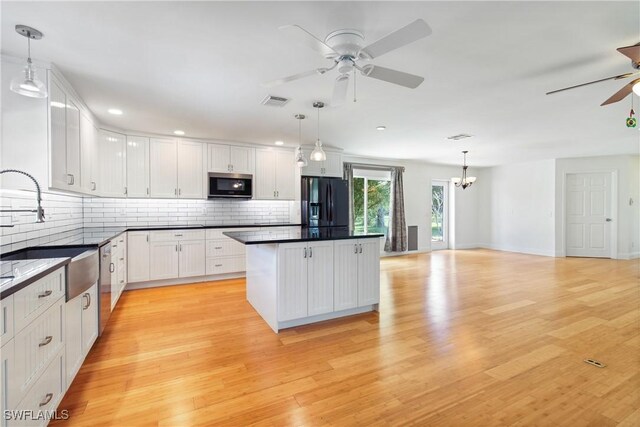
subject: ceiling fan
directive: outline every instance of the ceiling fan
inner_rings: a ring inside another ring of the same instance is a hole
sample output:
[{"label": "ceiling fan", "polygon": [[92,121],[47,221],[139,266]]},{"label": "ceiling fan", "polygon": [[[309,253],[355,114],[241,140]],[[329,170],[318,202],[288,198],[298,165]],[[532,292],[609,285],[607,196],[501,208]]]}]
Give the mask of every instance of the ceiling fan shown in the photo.
[{"label": "ceiling fan", "polygon": [[[603,106],[621,101],[633,91],[640,97],[640,71],[636,71],[597,80],[568,87],[545,93],[548,95],[576,88],[602,82],[610,80],[619,80],[635,76],[638,77],[628,83],[601,104]],[[632,67],[636,70],[640,70],[640,43],[635,45],[617,48],[617,51],[630,58]]]},{"label": "ceiling fan", "polygon": [[324,74],[336,68],[339,73],[335,81],[331,106],[337,106],[343,104],[346,98],[350,75],[354,69],[360,72],[363,76],[377,79],[409,88],[416,88],[424,81],[423,77],[367,63],[362,65],[361,61],[368,61],[425,37],[431,34],[431,29],[425,21],[420,18],[397,30],[377,41],[363,47],[364,37],[362,32],[352,29],[343,29],[331,32],[322,41],[303,28],[297,25],[287,25],[279,28],[282,32],[322,54],[327,59],[334,63],[328,68],[320,68],[263,83],[264,87],[271,87],[318,74]]}]

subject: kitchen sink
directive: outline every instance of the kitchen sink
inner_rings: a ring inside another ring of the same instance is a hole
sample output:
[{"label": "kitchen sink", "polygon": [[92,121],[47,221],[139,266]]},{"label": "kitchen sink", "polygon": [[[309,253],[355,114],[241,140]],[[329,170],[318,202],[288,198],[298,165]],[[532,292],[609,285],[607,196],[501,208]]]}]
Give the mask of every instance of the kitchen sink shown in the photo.
[{"label": "kitchen sink", "polygon": [[99,258],[97,249],[91,248],[84,246],[67,246],[63,247],[34,247],[21,250],[8,254],[0,256],[0,260],[5,261],[14,261],[53,258],[73,258],[68,265],[66,288],[66,300],[68,301],[79,295],[89,289],[92,285],[98,281],[99,275]]}]

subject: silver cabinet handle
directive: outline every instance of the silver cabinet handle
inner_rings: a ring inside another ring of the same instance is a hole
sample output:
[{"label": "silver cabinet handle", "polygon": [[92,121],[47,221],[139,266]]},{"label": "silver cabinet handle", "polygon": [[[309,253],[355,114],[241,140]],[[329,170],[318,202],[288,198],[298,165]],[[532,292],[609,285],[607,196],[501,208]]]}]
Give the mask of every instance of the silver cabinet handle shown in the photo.
[{"label": "silver cabinet handle", "polygon": [[92,187],[91,190],[94,191],[96,190],[96,184],[93,180],[91,183]]},{"label": "silver cabinet handle", "polygon": [[222,264],[215,264],[215,267],[221,267],[224,265]]},{"label": "silver cabinet handle", "polygon": [[147,233],[146,238],[146,242],[149,242],[149,236]]},{"label": "silver cabinet handle", "polygon": [[73,174],[67,174],[68,181],[68,185],[74,185],[74,178]]},{"label": "silver cabinet handle", "polygon": [[42,347],[47,345],[51,342],[53,338],[53,336],[48,336],[37,346]]},{"label": "silver cabinet handle", "polygon": [[279,191],[276,191],[276,197],[279,198]]},{"label": "silver cabinet handle", "polygon": [[608,222],[612,222],[612,218],[606,218],[605,221]]},{"label": "silver cabinet handle", "polygon": [[46,290],[38,295],[38,298],[43,298],[47,297],[51,295],[53,291],[51,290]]},{"label": "silver cabinet handle", "polygon": [[182,246],[183,245],[179,244],[179,251],[182,252]]},{"label": "silver cabinet handle", "polygon": [[45,395],[45,399],[41,402],[39,403],[39,407],[41,407],[45,406],[51,401],[53,397],[53,393],[48,393]]},{"label": "silver cabinet handle", "polygon": [[146,194],[149,195],[149,189],[147,186],[146,190]]},{"label": "silver cabinet handle", "polygon": [[178,250],[178,246],[176,243],[175,248],[176,253]]},{"label": "silver cabinet handle", "polygon": [[121,280],[120,283],[123,284],[124,282],[124,280]]},{"label": "silver cabinet handle", "polygon": [[175,188],[174,191],[174,195],[177,195],[177,188]]},{"label": "silver cabinet handle", "polygon": [[273,193],[275,199],[276,196],[276,193],[275,189]]},{"label": "silver cabinet handle", "polygon": [[309,258],[312,258],[313,254],[312,249],[313,248],[309,247]]},{"label": "silver cabinet handle", "polygon": [[304,258],[307,258],[307,248],[304,248],[303,250],[304,254]]},{"label": "silver cabinet handle", "polygon": [[358,252],[358,246],[356,243],[354,246],[354,253],[357,254]]},{"label": "silver cabinet handle", "polygon": [[179,188],[178,191],[178,195],[181,195],[181,188]]},{"label": "silver cabinet handle", "polygon": [[359,253],[362,254],[362,244],[359,244]]},{"label": "silver cabinet handle", "polygon": [[220,246],[216,247],[213,247],[217,250],[218,249],[222,249],[222,247],[218,247]]},{"label": "silver cabinet handle", "polygon": [[86,306],[83,306],[83,310],[87,310],[91,305],[91,296],[89,293],[85,293],[84,295],[83,293],[83,298],[86,298]]},{"label": "silver cabinet handle", "polygon": [[174,234],[174,237],[181,237],[184,235],[182,234]]},{"label": "silver cabinet handle", "polygon": [[114,263],[110,263],[109,267],[109,271],[110,273],[114,273],[115,271],[115,267]]},{"label": "silver cabinet handle", "polygon": [[128,189],[125,185],[124,190],[124,194],[127,195],[128,193]]}]

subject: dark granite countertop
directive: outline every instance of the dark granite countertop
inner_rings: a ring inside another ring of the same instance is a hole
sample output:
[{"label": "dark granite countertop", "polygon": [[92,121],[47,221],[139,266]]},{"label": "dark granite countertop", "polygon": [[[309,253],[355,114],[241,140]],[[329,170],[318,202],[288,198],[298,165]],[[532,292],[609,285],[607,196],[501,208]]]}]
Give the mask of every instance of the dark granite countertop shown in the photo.
[{"label": "dark granite countertop", "polygon": [[41,278],[66,265],[71,261],[71,258],[50,258],[46,259],[26,260],[0,261],[0,299],[3,299],[22,289]]},{"label": "dark granite countertop", "polygon": [[374,233],[370,233],[366,234],[350,230],[346,227],[325,227],[313,228],[298,226],[290,226],[288,227],[279,227],[268,230],[229,232],[224,232],[223,234],[245,245],[262,244],[289,243],[313,241],[334,240],[370,238],[377,238],[384,237],[384,234]]}]

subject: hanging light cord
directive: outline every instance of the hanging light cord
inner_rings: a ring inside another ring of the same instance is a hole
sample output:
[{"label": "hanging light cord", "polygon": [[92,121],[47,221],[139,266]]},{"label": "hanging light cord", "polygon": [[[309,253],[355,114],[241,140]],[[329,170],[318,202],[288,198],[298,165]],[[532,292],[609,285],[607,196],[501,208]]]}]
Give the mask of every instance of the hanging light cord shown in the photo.
[{"label": "hanging light cord", "polygon": [[318,123],[317,130],[317,138],[316,145],[321,145],[320,138],[319,139],[320,123],[320,108],[318,105],[317,110],[317,119]]}]

